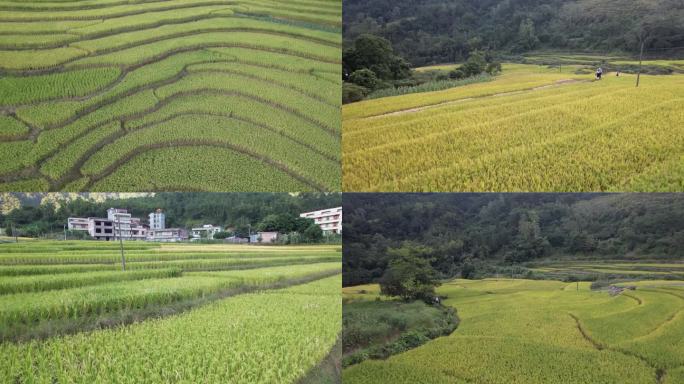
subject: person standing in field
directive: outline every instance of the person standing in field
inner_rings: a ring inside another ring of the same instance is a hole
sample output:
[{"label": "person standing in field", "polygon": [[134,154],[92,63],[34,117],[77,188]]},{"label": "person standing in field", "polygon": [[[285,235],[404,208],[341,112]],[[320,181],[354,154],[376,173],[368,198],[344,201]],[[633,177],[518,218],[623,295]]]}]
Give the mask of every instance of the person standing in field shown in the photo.
[{"label": "person standing in field", "polygon": [[596,78],[597,80],[601,80],[602,76],[602,73],[603,71],[601,67],[597,67],[599,68],[596,71]]}]

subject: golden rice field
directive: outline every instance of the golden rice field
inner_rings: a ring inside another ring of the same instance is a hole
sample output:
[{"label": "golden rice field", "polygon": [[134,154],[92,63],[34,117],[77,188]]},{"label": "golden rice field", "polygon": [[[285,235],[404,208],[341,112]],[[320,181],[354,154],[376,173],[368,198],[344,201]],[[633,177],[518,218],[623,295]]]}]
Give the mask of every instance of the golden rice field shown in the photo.
[{"label": "golden rice field", "polygon": [[563,71],[535,65],[507,64],[497,80],[434,92],[405,95],[358,102],[343,106],[343,190],[349,191],[679,191],[684,187],[684,75],[642,76],[640,88],[635,88],[635,76],[607,74],[601,82],[593,81],[593,75],[575,74],[577,66],[564,66]]},{"label": "golden rice field", "polygon": [[284,3],[271,0],[163,0],[125,1],[113,0],[19,1],[0,1],[0,191],[161,191],[165,190],[254,191],[323,191],[340,189],[341,0],[300,0]]},{"label": "golden rice field", "polygon": [[[561,65],[583,65],[593,67],[600,65],[607,65],[611,67],[623,67],[627,66],[631,67],[632,71],[639,65],[639,60],[630,57],[581,53],[545,52],[537,53],[523,54],[523,59],[525,63],[529,64],[550,65],[554,66]],[[646,59],[642,61],[642,65],[663,68],[675,72],[684,72],[684,60],[679,59],[662,59],[658,60]]]},{"label": "golden rice field", "polygon": [[118,244],[93,241],[33,241],[0,246],[0,383],[298,383],[318,371],[316,367],[328,358],[341,333],[341,253],[338,246],[290,247],[258,247],[227,245],[124,243],[128,269],[122,272]]},{"label": "golden rice field", "polygon": [[680,280],[684,280],[684,262],[653,262],[643,261],[635,262],[613,261],[589,262],[576,261],[568,263],[559,261],[557,262],[546,262],[529,268],[534,272],[540,272],[558,279],[569,276],[589,276],[598,279],[608,280],[624,278],[637,279],[645,279],[664,278]]},{"label": "golden rice field", "polygon": [[468,280],[457,279],[438,287],[438,294],[449,296],[443,304],[455,307],[461,320],[459,326],[451,335],[430,341],[419,347],[383,360],[368,360],[343,370],[343,383],[360,384],[372,383],[479,384],[591,383],[670,384],[681,383],[684,377],[684,281],[646,281],[628,284],[638,286],[636,290],[628,290],[614,297],[606,291],[591,291],[588,283],[566,283],[558,281],[502,279]]}]

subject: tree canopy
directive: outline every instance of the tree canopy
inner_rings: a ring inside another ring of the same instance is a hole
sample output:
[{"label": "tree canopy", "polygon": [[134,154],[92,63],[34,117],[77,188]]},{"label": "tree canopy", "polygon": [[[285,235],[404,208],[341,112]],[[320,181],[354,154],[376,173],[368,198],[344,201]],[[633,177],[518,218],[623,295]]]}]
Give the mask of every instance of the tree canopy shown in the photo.
[{"label": "tree canopy", "polygon": [[424,251],[411,253],[426,260],[441,277],[468,274],[468,268],[483,262],[507,265],[553,257],[557,258],[620,259],[641,258],[680,259],[684,243],[684,196],[677,194],[577,194],[344,194],[344,226],[343,269],[345,286],[380,280],[398,254],[396,250],[404,247],[407,241]]},{"label": "tree canopy", "polygon": [[391,42],[394,52],[415,66],[452,62],[463,62],[472,50],[490,50],[501,52],[519,53],[537,49],[556,49],[585,51],[638,53],[640,39],[644,38],[646,50],[652,56],[672,56],[683,52],[684,40],[684,3],[680,0],[390,0],[344,0],[343,33],[346,47],[350,47],[359,35],[377,35]]},{"label": "tree canopy", "polygon": [[432,251],[429,247],[409,242],[405,242],[398,248],[391,248],[387,250],[390,260],[386,269],[379,282],[382,294],[390,296],[397,296],[407,301],[416,300],[422,300],[428,303],[432,302],[435,295],[434,288],[439,285],[436,274],[430,263],[428,258]]}]

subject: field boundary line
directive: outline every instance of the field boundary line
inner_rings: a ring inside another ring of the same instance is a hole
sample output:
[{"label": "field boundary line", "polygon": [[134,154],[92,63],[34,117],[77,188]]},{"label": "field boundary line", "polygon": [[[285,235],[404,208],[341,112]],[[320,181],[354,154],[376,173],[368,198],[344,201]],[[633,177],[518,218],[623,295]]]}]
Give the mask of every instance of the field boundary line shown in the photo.
[{"label": "field boundary line", "polygon": [[[547,88],[536,87],[526,88],[509,92],[493,93],[459,99],[441,102],[434,104],[412,108],[389,112],[381,114],[358,118],[358,120],[378,118],[409,113],[413,113],[450,104],[456,104],[478,99],[492,97],[499,97],[534,91],[567,85],[584,82],[590,82],[590,80],[584,80],[567,79],[563,80],[559,80],[546,86]],[[570,82],[566,81],[568,80],[573,80]]]},{"label": "field boundary line", "polygon": [[582,326],[579,318],[572,313],[568,313],[570,317],[574,319],[578,330],[579,330],[583,338],[594,346],[594,348],[600,351],[610,351],[620,353],[624,355],[636,358],[644,363],[654,370],[656,384],[661,384],[666,374],[666,370],[657,366],[644,357],[634,352],[615,347],[610,346],[597,341],[587,334]]},{"label": "field boundary line", "polygon": [[[391,121],[378,125],[373,125],[369,127],[357,128],[345,134],[345,136],[352,137],[360,136],[370,133],[377,133],[374,131],[391,129],[401,125],[401,129],[412,124],[425,121],[435,117],[441,117],[449,115],[456,112],[487,112],[493,109],[527,103],[541,99],[557,99],[561,100],[569,96],[577,97],[578,96],[585,96],[589,97],[594,94],[594,90],[587,88],[580,89],[566,92],[566,93],[548,96],[542,92],[538,93],[531,92],[526,94],[526,98],[521,99],[517,98],[499,102],[493,105],[487,104],[473,107],[469,106],[465,109],[452,110],[446,108],[429,115],[414,115],[409,119],[403,119],[398,122]],[[484,101],[485,97],[477,101]],[[505,119],[501,118],[497,121],[502,121]]]}]

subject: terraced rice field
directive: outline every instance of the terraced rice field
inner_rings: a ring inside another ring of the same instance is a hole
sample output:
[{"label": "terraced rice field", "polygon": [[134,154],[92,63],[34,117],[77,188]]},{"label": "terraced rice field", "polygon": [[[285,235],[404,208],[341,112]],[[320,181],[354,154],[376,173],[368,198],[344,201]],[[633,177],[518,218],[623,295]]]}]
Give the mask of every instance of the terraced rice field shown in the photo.
[{"label": "terraced rice field", "polygon": [[497,80],[433,92],[389,97],[350,104],[343,107],[343,191],[680,191],[684,183],[684,75],[642,76],[641,87],[635,88],[635,76],[607,74],[603,81],[591,81],[593,75],[577,75],[574,67],[563,67],[564,72],[534,65],[508,64]]},{"label": "terraced rice field", "polygon": [[[37,242],[1,245],[2,267],[0,278],[0,357],[0,382],[67,382],[76,383],[115,382],[294,383],[309,374],[328,354],[338,339],[341,327],[340,284],[341,256],[338,247],[264,247],[125,243],[131,248],[125,273],[111,258],[116,251],[115,244],[92,242]],[[188,268],[178,267],[174,261],[190,260],[195,263]],[[73,269],[79,267],[116,266],[120,269]],[[223,259],[232,261],[219,267],[212,262]],[[270,260],[253,264],[252,259]],[[31,259],[24,265],[20,260]]]},{"label": "terraced rice field", "polygon": [[612,297],[605,291],[591,291],[588,283],[572,284],[554,281],[484,279],[480,280],[454,280],[438,288],[438,293],[449,296],[444,304],[456,307],[461,321],[457,330],[450,335],[433,340],[415,349],[391,357],[384,361],[366,361],[343,370],[343,382],[348,383],[546,383],[595,383],[672,384],[681,382],[684,363],[684,281],[644,282],[635,290]]},{"label": "terraced rice field", "polygon": [[274,191],[340,190],[341,0],[299,0],[285,4],[270,0],[138,0],[130,2],[115,0],[57,1],[0,1],[0,190],[44,191],[49,190],[127,191],[166,190]]},{"label": "terraced rice field", "polygon": [[570,275],[591,276],[601,279],[629,278],[654,279],[660,278],[679,279],[684,280],[684,263],[680,262],[644,262],[607,261],[595,263],[589,262],[576,261],[571,263],[559,262],[550,262],[531,266],[530,269],[535,272],[540,272],[553,275],[559,278]]},{"label": "terraced rice field", "polygon": [[[538,53],[523,55],[525,63],[544,65],[585,65],[592,69],[599,65],[607,65],[611,67],[629,67],[633,71],[635,67],[639,65],[639,60],[633,58],[617,56],[589,54]],[[642,61],[642,66],[648,66],[664,68],[676,72],[684,72],[684,60],[679,59],[659,60],[651,60],[647,59]]]}]

